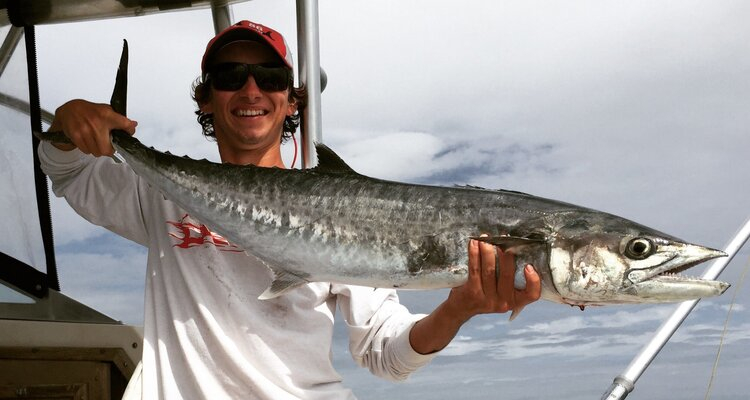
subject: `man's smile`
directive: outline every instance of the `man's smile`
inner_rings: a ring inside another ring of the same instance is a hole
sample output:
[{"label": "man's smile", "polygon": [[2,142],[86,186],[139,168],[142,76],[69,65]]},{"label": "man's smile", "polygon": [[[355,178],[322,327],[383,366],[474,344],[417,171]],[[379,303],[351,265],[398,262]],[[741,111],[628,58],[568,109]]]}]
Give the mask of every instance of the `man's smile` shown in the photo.
[{"label": "man's smile", "polygon": [[268,114],[268,110],[256,109],[236,109],[234,110],[233,110],[232,114],[239,117],[253,117],[262,116]]}]

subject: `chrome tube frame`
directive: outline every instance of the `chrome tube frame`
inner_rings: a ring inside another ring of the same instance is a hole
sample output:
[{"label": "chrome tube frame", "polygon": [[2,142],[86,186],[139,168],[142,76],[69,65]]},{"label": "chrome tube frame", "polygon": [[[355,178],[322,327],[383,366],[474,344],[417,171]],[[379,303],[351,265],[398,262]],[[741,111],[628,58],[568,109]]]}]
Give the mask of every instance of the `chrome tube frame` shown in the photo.
[{"label": "chrome tube frame", "polygon": [[11,27],[8,32],[3,42],[2,46],[0,46],[0,76],[2,76],[6,67],[10,60],[18,44],[23,36],[23,28],[17,27]]},{"label": "chrome tube frame", "polygon": [[302,115],[302,138],[301,143],[303,168],[311,168],[317,165],[317,155],[315,149],[315,143],[322,142],[321,77],[319,47],[318,0],[297,0],[297,23],[299,66],[299,76],[301,85],[307,89],[307,100],[305,109]]},{"label": "chrome tube frame", "polygon": [[110,18],[139,16],[174,11],[182,9],[222,8],[230,4],[240,3],[248,0],[195,0],[188,2],[177,2],[170,0],[134,0],[126,2],[119,0],[92,0],[83,2],[79,0],[30,1],[20,0],[5,0],[9,18],[0,19],[0,26],[8,21],[17,26],[73,22],[104,19]]},{"label": "chrome tube frame", "polygon": [[227,1],[213,1],[211,4],[211,10],[215,33],[217,34],[226,28],[230,26],[233,22],[233,15],[231,7]]}]

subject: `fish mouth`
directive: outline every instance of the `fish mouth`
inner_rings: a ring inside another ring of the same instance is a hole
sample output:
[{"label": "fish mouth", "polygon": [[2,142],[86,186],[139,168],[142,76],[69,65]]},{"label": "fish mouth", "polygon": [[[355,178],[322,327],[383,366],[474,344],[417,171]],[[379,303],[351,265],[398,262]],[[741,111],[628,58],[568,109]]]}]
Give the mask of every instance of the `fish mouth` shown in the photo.
[{"label": "fish mouth", "polygon": [[676,249],[659,264],[646,268],[635,268],[628,271],[625,276],[633,285],[651,279],[662,277],[670,277],[670,279],[700,279],[698,278],[688,278],[679,274],[697,265],[709,260],[727,256],[725,252],[701,246],[685,244]]},{"label": "fish mouth", "polygon": [[690,245],[685,245],[682,249],[656,266],[643,270],[632,270],[625,275],[630,282],[625,291],[643,298],[651,299],[656,302],[693,300],[697,298],[717,296],[722,294],[730,287],[729,283],[684,275],[680,274],[697,265],[709,260],[728,255],[721,251],[700,246]]},{"label": "fish mouth", "polygon": [[640,302],[646,302],[659,303],[685,301],[718,296],[722,294],[730,287],[730,283],[678,275],[660,275],[632,285],[626,288],[624,292],[638,298]]}]

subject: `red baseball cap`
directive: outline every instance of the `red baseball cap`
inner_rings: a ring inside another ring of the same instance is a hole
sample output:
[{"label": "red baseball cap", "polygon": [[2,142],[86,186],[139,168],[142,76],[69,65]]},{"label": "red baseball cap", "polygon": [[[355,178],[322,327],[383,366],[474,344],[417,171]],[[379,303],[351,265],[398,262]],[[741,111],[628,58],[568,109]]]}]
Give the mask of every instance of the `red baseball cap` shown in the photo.
[{"label": "red baseball cap", "polygon": [[208,44],[202,60],[201,67],[202,73],[205,75],[211,59],[218,50],[229,43],[240,40],[251,40],[267,44],[283,60],[287,67],[293,70],[293,60],[291,52],[283,36],[276,31],[263,25],[246,20],[243,20],[225,29],[214,37]]}]

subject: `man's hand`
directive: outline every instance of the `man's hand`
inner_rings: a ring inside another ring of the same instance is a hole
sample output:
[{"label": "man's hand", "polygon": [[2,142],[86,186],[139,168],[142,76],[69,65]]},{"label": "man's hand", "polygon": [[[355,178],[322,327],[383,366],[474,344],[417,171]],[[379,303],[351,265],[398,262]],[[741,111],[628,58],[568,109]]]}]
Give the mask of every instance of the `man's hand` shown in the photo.
[{"label": "man's hand", "polygon": [[54,146],[62,150],[72,150],[76,147],[86,154],[91,154],[95,156],[110,156],[114,154],[109,132],[114,129],[120,129],[134,135],[137,123],[115,112],[109,105],[92,103],[84,100],[72,100],[62,105],[56,110],[55,117],[50,127],[49,131],[63,131],[67,137],[71,139],[74,145],[64,144],[54,144]]},{"label": "man's hand", "polygon": [[459,287],[452,289],[447,301],[452,304],[457,314],[465,321],[478,314],[489,313],[505,313],[513,310],[513,318],[527,305],[539,299],[541,292],[540,278],[531,265],[526,265],[524,271],[527,284],[523,290],[514,289],[515,257],[511,252],[504,252],[493,245],[475,240],[471,240],[469,244],[469,260],[468,264],[469,274],[467,283]]},{"label": "man's hand", "polygon": [[[415,324],[410,333],[410,343],[416,352],[426,354],[441,350],[455,337],[461,325],[477,314],[490,313],[502,313],[513,311],[512,317],[516,316],[525,306],[539,299],[541,294],[541,281],[535,270],[529,264],[525,268],[526,287],[522,290],[514,289],[515,256],[508,252],[504,252],[492,245],[472,239],[469,243],[468,280],[464,285],[452,289],[447,300],[429,315]],[[495,269],[499,261],[499,272]]]}]

